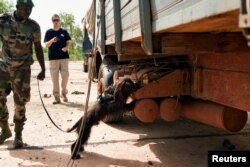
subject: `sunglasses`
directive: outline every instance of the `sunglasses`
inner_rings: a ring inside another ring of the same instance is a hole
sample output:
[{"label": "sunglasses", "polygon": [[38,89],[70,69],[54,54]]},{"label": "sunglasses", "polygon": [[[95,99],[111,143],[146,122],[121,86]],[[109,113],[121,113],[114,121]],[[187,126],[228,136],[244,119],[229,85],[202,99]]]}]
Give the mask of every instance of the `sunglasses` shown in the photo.
[{"label": "sunglasses", "polygon": [[61,20],[57,19],[54,19],[51,21],[55,22],[59,22]]}]

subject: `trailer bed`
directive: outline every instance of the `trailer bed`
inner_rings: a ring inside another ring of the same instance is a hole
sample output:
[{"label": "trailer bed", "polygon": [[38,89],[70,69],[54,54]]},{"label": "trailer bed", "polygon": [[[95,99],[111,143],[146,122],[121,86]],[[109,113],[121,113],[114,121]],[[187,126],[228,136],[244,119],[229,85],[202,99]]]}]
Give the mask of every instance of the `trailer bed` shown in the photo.
[{"label": "trailer bed", "polygon": [[[239,32],[238,23],[239,12],[240,4],[239,0],[169,0],[151,0],[150,2],[152,31],[154,33],[164,33],[169,32],[173,33],[198,32]],[[141,36],[141,32],[140,13],[139,6],[140,0],[124,0],[120,2],[120,6],[122,41],[139,41]],[[114,0],[105,0],[105,11],[106,45],[114,44],[115,42],[114,10],[113,3]]]}]

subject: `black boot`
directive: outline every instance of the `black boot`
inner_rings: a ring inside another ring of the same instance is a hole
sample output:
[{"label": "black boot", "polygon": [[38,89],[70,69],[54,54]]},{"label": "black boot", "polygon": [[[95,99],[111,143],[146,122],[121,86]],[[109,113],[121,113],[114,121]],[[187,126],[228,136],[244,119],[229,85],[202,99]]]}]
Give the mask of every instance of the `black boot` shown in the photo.
[{"label": "black boot", "polygon": [[1,121],[0,124],[0,128],[1,126],[2,130],[0,134],[0,143],[1,145],[4,141],[12,136],[12,134],[9,127],[8,121]]},{"label": "black boot", "polygon": [[14,129],[15,133],[15,137],[13,143],[13,147],[16,148],[22,148],[23,146],[22,134],[24,123],[25,122],[15,122],[15,127]]}]

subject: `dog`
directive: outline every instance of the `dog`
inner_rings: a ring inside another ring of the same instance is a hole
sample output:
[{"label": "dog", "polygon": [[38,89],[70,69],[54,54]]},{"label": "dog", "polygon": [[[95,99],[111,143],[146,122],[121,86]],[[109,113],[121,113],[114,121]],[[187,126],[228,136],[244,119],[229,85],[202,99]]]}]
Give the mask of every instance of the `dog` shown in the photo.
[{"label": "dog", "polygon": [[137,89],[137,87],[135,83],[130,79],[126,78],[121,81],[113,86],[110,87],[105,90],[103,94],[99,96],[98,100],[87,110],[86,115],[86,116],[81,117],[71,128],[66,131],[68,132],[72,132],[70,131],[76,130],[76,131],[78,135],[78,140],[75,141],[71,146],[71,158],[73,159],[77,159],[81,158],[79,152],[83,152],[84,151],[84,147],[83,145],[87,143],[89,136],[90,138],[91,129],[94,125],[98,125],[99,121],[101,121],[104,117],[108,115],[117,114],[117,112],[124,113],[133,109],[135,105],[135,99],[134,94]]}]

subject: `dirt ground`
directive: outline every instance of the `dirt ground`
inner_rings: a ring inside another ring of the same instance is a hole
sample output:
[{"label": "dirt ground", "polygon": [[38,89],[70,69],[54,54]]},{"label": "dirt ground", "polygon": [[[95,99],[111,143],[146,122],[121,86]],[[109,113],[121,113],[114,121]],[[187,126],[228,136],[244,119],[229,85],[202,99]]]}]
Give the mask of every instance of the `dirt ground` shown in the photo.
[{"label": "dirt ground", "polygon": [[[13,136],[0,146],[0,166],[3,167],[64,167],[68,166],[81,167],[147,167],[151,166],[156,167],[203,167],[207,166],[207,154],[208,150],[225,150],[221,143],[228,138],[236,147],[237,150],[250,150],[250,119],[242,131],[233,134],[210,127],[189,121],[181,120],[173,123],[169,123],[159,120],[151,124],[146,124],[139,122],[135,117],[126,116],[122,122],[118,124],[109,124],[101,123],[93,129],[88,145],[80,160],[70,161],[70,145],[77,137],[75,133],[64,133],[55,128],[48,118],[42,106],[39,95],[36,77],[40,69],[39,65],[36,62],[32,67],[32,79],[31,83],[32,89],[31,101],[27,105],[27,121],[24,128],[23,135],[23,139],[27,146],[23,149],[16,150],[12,149]],[[63,129],[65,130],[76,122],[83,114],[88,85],[87,74],[82,72],[82,62],[70,62],[70,77],[68,87],[69,91],[68,97],[70,102],[53,105],[53,98],[51,96],[52,85],[48,69],[46,72],[46,79],[40,83],[40,88],[44,103],[53,120]],[[8,105],[10,113],[10,120],[12,132],[14,127],[12,122],[13,116],[13,100],[11,94],[8,98]],[[90,102],[96,101],[96,83],[92,83]]]}]

